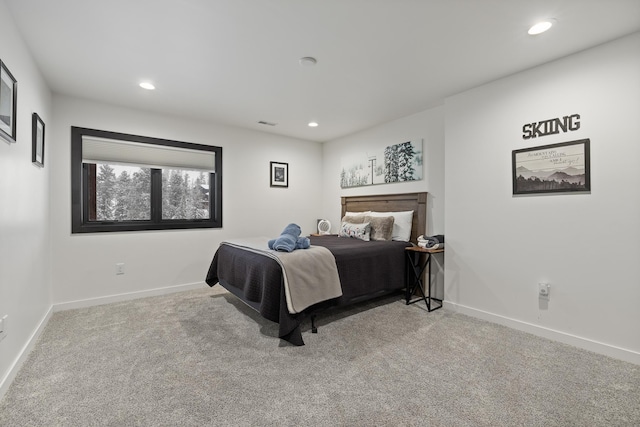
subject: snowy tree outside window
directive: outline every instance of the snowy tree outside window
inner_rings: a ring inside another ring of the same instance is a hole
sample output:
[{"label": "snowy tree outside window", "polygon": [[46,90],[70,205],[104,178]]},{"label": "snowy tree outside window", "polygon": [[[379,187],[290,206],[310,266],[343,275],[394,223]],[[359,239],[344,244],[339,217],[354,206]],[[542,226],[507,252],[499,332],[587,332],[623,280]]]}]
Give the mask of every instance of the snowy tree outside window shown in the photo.
[{"label": "snowy tree outside window", "polygon": [[[151,168],[103,164],[96,164],[97,173],[96,182],[96,221],[132,221],[149,220],[151,216]],[[192,171],[176,169],[162,169],[162,219],[209,219],[209,175],[201,171]]]}]

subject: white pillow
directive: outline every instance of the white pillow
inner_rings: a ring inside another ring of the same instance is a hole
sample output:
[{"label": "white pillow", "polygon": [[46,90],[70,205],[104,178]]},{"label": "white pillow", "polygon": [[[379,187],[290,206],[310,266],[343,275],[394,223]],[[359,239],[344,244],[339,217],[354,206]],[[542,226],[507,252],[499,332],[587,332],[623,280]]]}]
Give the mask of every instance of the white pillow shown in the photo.
[{"label": "white pillow", "polygon": [[370,211],[356,212],[351,212],[347,211],[344,216],[362,216],[366,215],[370,213]]},{"label": "white pillow", "polygon": [[370,223],[362,223],[358,224],[343,222],[339,231],[338,236],[341,237],[354,238],[366,241],[370,241]]},{"label": "white pillow", "polygon": [[393,216],[394,220],[392,236],[392,240],[399,241],[404,241],[408,242],[410,240],[411,234],[413,214],[413,209],[412,211],[390,212],[370,212],[368,216],[377,217]]}]

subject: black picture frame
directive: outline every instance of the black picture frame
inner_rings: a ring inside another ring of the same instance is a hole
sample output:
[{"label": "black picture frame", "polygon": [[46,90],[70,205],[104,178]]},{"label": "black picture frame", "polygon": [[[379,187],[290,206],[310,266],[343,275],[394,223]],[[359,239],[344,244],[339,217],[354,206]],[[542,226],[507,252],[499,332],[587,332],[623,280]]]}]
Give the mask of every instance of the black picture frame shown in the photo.
[{"label": "black picture frame", "polygon": [[288,188],[288,163],[270,161],[270,187],[279,187]]},{"label": "black picture frame", "polygon": [[45,125],[43,121],[38,114],[34,112],[32,115],[32,163],[44,168],[44,157],[45,129]]},{"label": "black picture frame", "polygon": [[590,139],[585,139],[521,149],[512,151],[512,169],[513,195],[547,193],[584,192],[590,192]]},{"label": "black picture frame", "polygon": [[7,67],[4,62],[0,60],[0,136],[9,142],[17,142],[17,136],[16,131],[17,129],[16,121],[17,101],[17,81]]}]

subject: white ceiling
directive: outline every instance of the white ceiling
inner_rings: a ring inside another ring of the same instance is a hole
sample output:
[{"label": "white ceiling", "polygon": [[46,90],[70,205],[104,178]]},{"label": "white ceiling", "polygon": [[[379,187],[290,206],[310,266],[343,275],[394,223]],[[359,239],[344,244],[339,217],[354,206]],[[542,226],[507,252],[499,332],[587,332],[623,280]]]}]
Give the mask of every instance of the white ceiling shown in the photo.
[{"label": "white ceiling", "polygon": [[[441,104],[447,96],[640,30],[640,0],[119,0],[4,0],[51,89],[55,92],[177,116],[184,116],[316,141],[327,141]],[[553,17],[558,22],[549,32],[534,37],[527,35],[527,28],[539,19]],[[309,55],[318,59],[316,67],[301,67],[297,60]],[[141,80],[152,80],[158,90],[146,91],[137,86]],[[278,123],[274,128],[258,124],[260,120]],[[314,120],[321,126],[309,129],[307,123]]]}]

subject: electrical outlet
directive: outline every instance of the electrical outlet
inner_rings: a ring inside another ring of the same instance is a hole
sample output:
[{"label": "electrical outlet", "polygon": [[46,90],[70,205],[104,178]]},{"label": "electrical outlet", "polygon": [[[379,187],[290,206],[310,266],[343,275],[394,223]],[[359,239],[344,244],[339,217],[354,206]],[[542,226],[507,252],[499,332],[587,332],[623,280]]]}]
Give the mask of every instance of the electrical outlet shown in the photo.
[{"label": "electrical outlet", "polygon": [[1,341],[6,337],[7,333],[7,321],[8,315],[4,315],[1,319],[0,317],[0,341]]},{"label": "electrical outlet", "polygon": [[124,267],[124,263],[116,263],[116,275],[121,275],[125,274]]},{"label": "electrical outlet", "polygon": [[539,296],[541,297],[548,298],[549,296],[550,289],[550,285],[547,283],[539,283],[538,286]]}]

